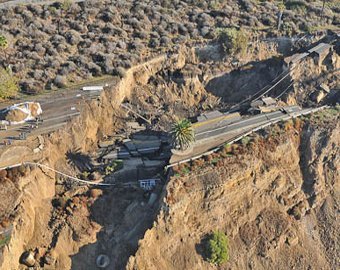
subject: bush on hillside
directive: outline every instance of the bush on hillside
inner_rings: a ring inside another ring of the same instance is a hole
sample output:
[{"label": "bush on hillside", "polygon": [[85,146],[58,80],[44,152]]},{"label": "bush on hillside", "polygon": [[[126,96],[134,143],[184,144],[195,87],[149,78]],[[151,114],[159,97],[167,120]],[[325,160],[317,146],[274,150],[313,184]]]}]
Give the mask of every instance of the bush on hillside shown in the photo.
[{"label": "bush on hillside", "polygon": [[8,44],[8,42],[5,36],[1,35],[0,36],[0,48],[3,49],[7,48]]},{"label": "bush on hillside", "polygon": [[229,244],[227,236],[222,232],[218,231],[214,231],[207,243],[206,250],[207,248],[207,257],[209,262],[216,265],[220,265],[229,260]]},{"label": "bush on hillside", "polygon": [[19,90],[18,81],[18,79],[14,76],[13,76],[9,70],[4,69],[0,69],[0,99],[6,99],[11,98],[16,96]]},{"label": "bush on hillside", "polygon": [[247,33],[243,30],[242,29],[238,30],[235,28],[227,28],[225,29],[219,29],[218,32],[219,39],[226,52],[230,53],[232,55],[240,54],[244,54],[246,52],[248,44],[249,39]]}]

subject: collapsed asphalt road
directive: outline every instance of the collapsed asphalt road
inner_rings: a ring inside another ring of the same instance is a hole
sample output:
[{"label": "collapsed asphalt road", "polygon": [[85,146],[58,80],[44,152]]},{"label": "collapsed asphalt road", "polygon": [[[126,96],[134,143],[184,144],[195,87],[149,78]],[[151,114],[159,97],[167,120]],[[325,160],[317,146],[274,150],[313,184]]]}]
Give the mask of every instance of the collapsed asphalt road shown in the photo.
[{"label": "collapsed asphalt road", "polygon": [[49,95],[40,100],[36,101],[40,103],[43,112],[41,116],[43,121],[38,124],[37,128],[31,129],[29,128],[32,123],[28,122],[21,124],[6,127],[8,129],[0,131],[0,142],[3,142],[5,140],[15,140],[19,139],[19,135],[23,132],[27,132],[27,137],[32,136],[36,136],[40,135],[56,130],[66,124],[71,118],[79,115],[80,114],[79,110],[82,104],[82,100],[88,100],[94,98],[99,98],[100,91],[86,91],[79,90],[75,91],[72,91],[60,94]]},{"label": "collapsed asphalt road", "polygon": [[239,120],[233,123],[223,124],[223,122],[212,123],[208,121],[204,127],[200,126],[199,130],[195,135],[196,140],[192,147],[189,151],[181,153],[180,151],[174,151],[169,163],[170,163],[168,167],[195,159],[216,148],[225,143],[233,142],[236,139],[240,138],[251,132],[258,130],[272,124],[299,116],[309,114],[315,111],[323,109],[323,107],[302,109],[298,106],[287,106],[278,111],[253,116]]}]

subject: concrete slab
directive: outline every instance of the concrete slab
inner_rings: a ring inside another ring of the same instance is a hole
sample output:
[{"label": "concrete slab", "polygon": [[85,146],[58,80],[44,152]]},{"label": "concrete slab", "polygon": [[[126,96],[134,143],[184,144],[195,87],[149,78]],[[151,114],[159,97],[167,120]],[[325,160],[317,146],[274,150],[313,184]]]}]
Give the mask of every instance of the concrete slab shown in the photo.
[{"label": "concrete slab", "polygon": [[329,51],[332,47],[332,45],[325,43],[322,43],[318,44],[318,45],[314,47],[307,51],[310,53],[313,53],[314,52],[318,54],[322,54],[328,52],[329,52]]},{"label": "concrete slab", "polygon": [[216,111],[207,112],[203,113],[199,116],[197,118],[198,122],[206,121],[207,120],[217,118],[223,116],[223,113],[219,112],[221,111],[214,110]]},{"label": "concrete slab", "polygon": [[165,161],[159,160],[144,160],[144,166],[147,167],[160,167],[164,165],[165,165]]},{"label": "concrete slab", "polygon": [[115,144],[115,139],[111,139],[113,140],[98,141],[100,142],[98,144],[100,148],[106,148],[114,144]]},{"label": "concrete slab", "polygon": [[128,151],[133,152],[131,151],[136,151],[137,149],[137,148],[134,141],[129,140],[129,141],[124,142],[124,144]]},{"label": "concrete slab", "polygon": [[137,122],[126,122],[127,127],[133,130],[139,131],[147,129],[146,128],[146,127],[141,125]]},{"label": "concrete slab", "polygon": [[113,150],[109,153],[104,156],[103,157],[104,160],[124,159],[130,158],[131,157],[129,152],[124,148],[117,147],[117,148]]},{"label": "concrete slab", "polygon": [[298,53],[296,54],[295,54],[291,56],[284,58],[284,62],[288,65],[295,64],[297,63],[304,58],[310,54],[308,53]]},{"label": "concrete slab", "polygon": [[132,140],[137,141],[154,141],[159,140],[159,137],[154,135],[138,134],[134,134],[131,136]]},{"label": "concrete slab", "polygon": [[268,106],[276,104],[276,100],[270,97],[263,97],[262,100],[265,105]]}]

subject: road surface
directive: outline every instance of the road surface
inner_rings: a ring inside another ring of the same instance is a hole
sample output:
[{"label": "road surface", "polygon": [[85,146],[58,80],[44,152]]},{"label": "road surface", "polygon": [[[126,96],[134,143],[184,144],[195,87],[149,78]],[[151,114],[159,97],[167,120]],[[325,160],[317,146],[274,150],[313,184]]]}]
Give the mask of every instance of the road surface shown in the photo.
[{"label": "road surface", "polygon": [[[43,121],[42,123],[38,123],[38,128],[33,128],[30,126],[35,126],[35,121],[25,123],[18,125],[8,126],[8,130],[0,130],[0,167],[6,167],[23,161],[21,157],[26,156],[36,156],[41,153],[34,153],[34,149],[40,146],[38,136],[52,132],[61,128],[74,117],[80,115],[80,111],[86,100],[98,99],[101,92],[99,91],[86,91],[80,90],[83,85],[78,86],[46,94],[36,97],[32,96],[27,99],[15,101],[18,103],[29,101],[40,102],[43,112],[41,116]],[[86,85],[103,85],[108,83],[111,88],[117,81],[115,77],[107,78],[86,83]],[[0,105],[0,109],[3,109],[12,104],[2,103]],[[20,136],[24,132],[28,137],[24,140],[20,140]],[[4,145],[9,142],[10,141],[12,145]],[[31,160],[30,158],[26,160]]]},{"label": "road surface", "polygon": [[169,163],[172,165],[188,161],[197,157],[213,149],[231,141],[249,132],[254,131],[268,125],[281,121],[285,121],[291,118],[310,113],[315,109],[310,108],[306,109],[302,109],[297,106],[287,107],[289,112],[282,111],[278,111],[270,113],[262,114],[245,118],[234,123],[224,125],[212,124],[208,123],[204,131],[200,131],[195,134],[196,140],[190,150],[185,152],[174,151]]},{"label": "road surface", "polygon": [[[43,122],[38,124],[38,128],[32,129],[30,133],[27,133],[28,137],[40,135],[55,130],[59,128],[73,117],[79,115],[79,110],[82,105],[84,100],[87,100],[92,98],[96,98],[100,95],[100,91],[83,91],[79,90],[65,93],[62,95],[52,95],[45,97],[41,100],[37,100],[41,105],[43,112],[41,116],[43,121]],[[30,122],[27,122],[22,124],[9,126],[7,130],[0,130],[0,144],[5,140],[19,140],[20,133],[30,131],[30,126],[34,123]]]}]

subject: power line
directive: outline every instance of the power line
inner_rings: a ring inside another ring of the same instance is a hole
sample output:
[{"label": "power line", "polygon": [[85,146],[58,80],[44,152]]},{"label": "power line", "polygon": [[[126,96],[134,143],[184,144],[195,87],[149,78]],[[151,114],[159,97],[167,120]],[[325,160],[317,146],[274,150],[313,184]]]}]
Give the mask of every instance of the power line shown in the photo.
[{"label": "power line", "polygon": [[251,96],[236,104],[232,106],[230,110],[244,103],[249,100],[250,100],[255,96],[260,93],[264,90],[270,85],[274,82],[287,71],[286,70],[282,72],[277,76],[268,84],[262,88],[254,94]]},{"label": "power line", "polygon": [[262,94],[258,97],[253,100],[255,101],[257,100],[269,92],[274,88],[289,75],[291,74],[289,73],[288,73],[276,83]]},{"label": "power line", "polygon": [[91,185],[104,186],[114,186],[117,184],[101,183],[97,183],[80,179],[66,174],[62,172],[56,170],[46,165],[38,163],[29,162],[25,162],[22,164],[29,165],[33,165],[37,166],[41,168],[46,168],[44,169],[50,170],[54,172],[70,179],[78,182]]},{"label": "power line", "polygon": [[280,98],[284,93],[288,91],[291,86],[292,86],[294,82],[292,81],[286,89],[280,94],[274,99],[276,99]]}]

